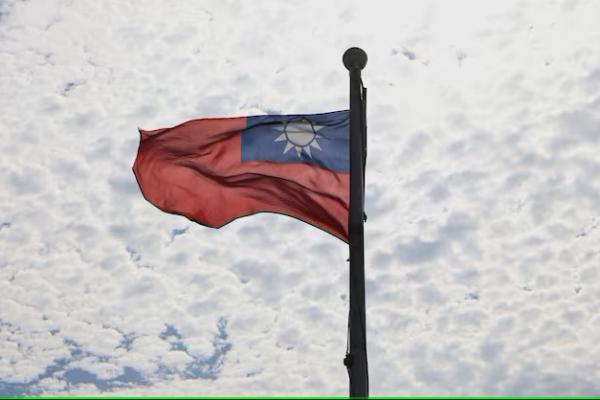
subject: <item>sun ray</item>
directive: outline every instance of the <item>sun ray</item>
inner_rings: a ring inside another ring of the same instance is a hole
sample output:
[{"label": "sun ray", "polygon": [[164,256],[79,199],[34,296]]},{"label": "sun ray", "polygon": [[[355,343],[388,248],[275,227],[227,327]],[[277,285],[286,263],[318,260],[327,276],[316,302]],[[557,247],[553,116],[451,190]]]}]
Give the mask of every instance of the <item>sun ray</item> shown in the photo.
[{"label": "sun ray", "polygon": [[315,137],[315,141],[314,139],[310,144],[310,146],[319,150],[323,150],[322,149],[316,139]]},{"label": "sun ray", "polygon": [[277,137],[274,141],[276,142],[283,141],[287,140],[285,133],[282,133],[281,135]]},{"label": "sun ray", "polygon": [[311,149],[310,151],[310,146],[303,146],[303,149],[307,154],[310,158],[312,158]]},{"label": "sun ray", "polygon": [[295,146],[295,149],[297,153],[298,158],[301,158],[301,153],[302,147],[298,146]]},{"label": "sun ray", "polygon": [[295,147],[292,143],[288,141],[286,144],[286,146],[284,150],[283,154],[286,154],[291,148]]}]

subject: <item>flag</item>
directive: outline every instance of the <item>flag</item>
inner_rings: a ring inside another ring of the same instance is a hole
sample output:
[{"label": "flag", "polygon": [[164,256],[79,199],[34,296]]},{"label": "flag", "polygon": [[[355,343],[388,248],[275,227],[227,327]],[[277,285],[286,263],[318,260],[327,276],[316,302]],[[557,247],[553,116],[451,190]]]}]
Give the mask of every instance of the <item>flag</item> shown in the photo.
[{"label": "flag", "polygon": [[349,110],[309,115],[271,115],[225,118],[206,118],[192,120],[173,127],[148,131],[140,129],[140,142],[133,170],[145,199],[163,211],[182,215],[205,226],[218,228],[238,218],[262,212],[278,213],[297,218],[348,242],[349,186]]}]

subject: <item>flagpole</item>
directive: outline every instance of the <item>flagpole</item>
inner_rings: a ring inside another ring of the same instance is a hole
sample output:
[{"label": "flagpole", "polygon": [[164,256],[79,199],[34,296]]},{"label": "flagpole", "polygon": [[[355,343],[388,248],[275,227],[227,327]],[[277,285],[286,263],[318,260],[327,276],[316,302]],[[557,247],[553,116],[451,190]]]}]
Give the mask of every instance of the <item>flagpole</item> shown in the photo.
[{"label": "flagpole", "polygon": [[350,392],[350,397],[368,397],[369,391],[366,337],[364,258],[364,166],[366,158],[366,117],[365,113],[366,89],[362,86],[361,71],[367,64],[367,55],[362,49],[354,47],[347,50],[343,56],[344,66],[349,70],[350,86],[350,192],[349,237],[350,265],[349,272],[349,320],[348,325],[349,333],[348,342],[349,347],[344,363],[348,369]]}]

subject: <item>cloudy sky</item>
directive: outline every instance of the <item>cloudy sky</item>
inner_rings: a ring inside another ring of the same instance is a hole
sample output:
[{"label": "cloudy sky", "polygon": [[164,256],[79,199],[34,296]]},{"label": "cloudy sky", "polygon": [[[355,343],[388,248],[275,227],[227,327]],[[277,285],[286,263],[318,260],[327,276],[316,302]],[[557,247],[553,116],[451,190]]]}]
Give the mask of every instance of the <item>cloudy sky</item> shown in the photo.
[{"label": "cloudy sky", "polygon": [[17,394],[242,395],[347,395],[347,373],[342,364],[346,343],[347,306],[347,246],[335,237],[283,215],[261,215],[239,220],[220,230],[207,229],[179,216],[162,213],[142,198],[131,170],[138,143],[137,126],[149,129],[170,126],[195,117],[324,112],[347,108],[348,81],[340,58],[347,47],[362,46],[370,57],[362,78],[369,89],[369,156],[367,174],[366,275],[370,378],[372,395],[588,395],[600,393],[600,49],[600,1],[359,1],[0,0],[0,395]]}]

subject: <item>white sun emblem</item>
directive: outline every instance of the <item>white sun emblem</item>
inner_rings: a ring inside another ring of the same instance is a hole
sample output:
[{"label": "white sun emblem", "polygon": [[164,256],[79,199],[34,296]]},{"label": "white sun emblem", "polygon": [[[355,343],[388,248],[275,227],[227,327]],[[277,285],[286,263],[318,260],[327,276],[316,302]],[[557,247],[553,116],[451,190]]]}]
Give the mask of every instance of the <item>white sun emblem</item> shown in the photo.
[{"label": "white sun emblem", "polygon": [[283,154],[287,153],[290,149],[294,148],[298,157],[301,158],[301,153],[304,152],[312,159],[311,147],[316,149],[321,150],[320,146],[317,139],[322,138],[317,132],[324,126],[314,124],[309,120],[305,118],[297,118],[286,122],[275,128],[282,133],[274,140],[275,142],[286,141],[286,145],[283,151]]}]

